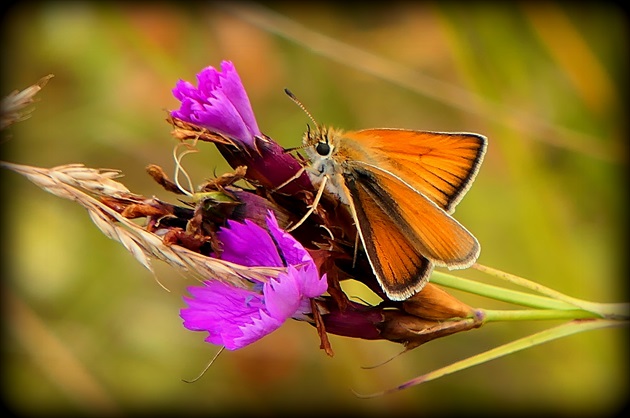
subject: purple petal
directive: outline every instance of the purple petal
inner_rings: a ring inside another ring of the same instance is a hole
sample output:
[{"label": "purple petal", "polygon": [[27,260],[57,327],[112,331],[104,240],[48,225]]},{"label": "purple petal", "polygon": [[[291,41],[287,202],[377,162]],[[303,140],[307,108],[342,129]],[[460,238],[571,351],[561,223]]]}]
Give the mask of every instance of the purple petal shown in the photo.
[{"label": "purple petal", "polygon": [[[254,180],[267,187],[271,188],[279,186],[299,172],[303,166],[290,154],[285,152],[279,144],[262,134],[257,124],[249,99],[234,65],[228,61],[222,61],[221,72],[212,67],[205,67],[197,76],[197,86],[180,79],[173,90],[173,94],[181,103],[179,109],[171,112],[173,117],[207,128],[211,131],[223,134],[231,138],[244,148],[255,152],[234,153],[223,145],[217,144],[219,150],[233,168],[242,165],[246,165],[248,178]],[[312,185],[307,175],[304,171],[298,178],[282,187],[282,192],[294,194],[304,190],[312,190]]]},{"label": "purple petal", "polygon": [[203,287],[191,287],[187,289],[193,298],[183,298],[189,306],[179,312],[184,321],[184,326],[188,329],[195,331],[206,331],[210,334],[205,341],[218,345],[222,345],[231,350],[242,348],[235,341],[243,337],[244,333],[243,329],[248,327],[264,307],[261,294],[243,289],[235,288],[220,281],[206,281]]},{"label": "purple petal", "polygon": [[253,285],[254,290],[236,288],[219,281],[206,281],[202,287],[191,287],[187,289],[192,297],[184,299],[188,306],[181,310],[181,316],[184,320],[184,327],[194,331],[206,331],[210,334],[205,340],[213,344],[222,345],[231,350],[241,348],[261,338],[277,329],[289,318],[301,319],[311,311],[309,298],[320,296],[327,290],[326,276],[320,277],[314,262],[307,251],[289,234],[280,229],[271,210],[266,218],[270,233],[256,224],[248,220],[244,223],[229,221],[229,228],[222,228],[217,234],[224,247],[223,258],[227,260],[247,266],[269,266],[276,267],[284,265],[278,251],[290,259],[300,261],[296,264],[288,264],[286,273],[279,274],[277,278],[269,278],[262,286],[262,294],[259,290],[260,286]]},{"label": "purple petal", "polygon": [[244,88],[241,80],[232,62],[228,61],[223,61],[221,64],[221,68],[224,74],[221,85],[222,85],[225,95],[231,102],[235,110],[237,110],[243,122],[249,129],[252,134],[252,138],[255,135],[261,135],[248,97]]},{"label": "purple petal", "polygon": [[172,116],[182,120],[196,124],[214,131],[222,133],[250,148],[254,148],[254,137],[262,135],[259,129],[247,95],[240,78],[231,62],[223,61],[221,65],[222,73],[211,67],[205,67],[197,76],[198,84],[197,88],[187,81],[180,80],[176,84],[172,94],[181,102],[180,109],[171,112]]},{"label": "purple petal", "polygon": [[314,264],[306,267],[300,271],[300,291],[304,298],[314,298],[320,296],[327,291],[328,285],[326,273],[320,277],[316,267]]},{"label": "purple petal", "polygon": [[322,295],[327,289],[327,282],[326,275],[320,277],[313,260],[310,255],[299,242],[288,233],[280,228],[275,217],[270,211],[267,220],[270,234],[272,235],[286,261],[289,266],[295,266],[299,272],[300,278],[298,282],[300,287],[300,294],[308,298],[312,298]]},{"label": "purple petal", "polygon": [[272,235],[288,265],[298,265],[312,260],[309,254],[300,243],[287,232],[280,228],[276,219],[270,211],[266,221],[269,229],[269,233]]},{"label": "purple petal", "polygon": [[[193,298],[183,298],[189,306],[181,310],[180,315],[184,320],[184,326],[193,331],[205,331],[209,333],[205,341],[217,345],[223,345],[231,351],[246,346],[279,328],[288,317],[289,309],[269,315],[263,302],[263,297],[260,293],[232,287],[222,282],[214,281],[206,281],[204,287],[191,287],[187,289]],[[282,297],[290,293],[281,290],[277,293],[277,297]],[[286,289],[292,287],[290,285],[281,288]],[[274,294],[274,290],[269,293]]]},{"label": "purple petal", "polygon": [[228,221],[229,228],[221,228],[216,236],[223,245],[223,252],[220,257],[224,260],[250,267],[257,266],[266,266],[281,267],[283,264],[275,244],[267,231],[250,220],[246,220],[244,224],[234,221]]},{"label": "purple petal", "polygon": [[265,305],[267,310],[271,316],[283,322],[294,314],[300,303],[301,296],[298,282],[300,279],[299,274],[294,268],[289,267],[288,273],[279,275],[277,280],[271,280],[264,285],[264,295]]},{"label": "purple petal", "polygon": [[233,340],[232,345],[235,348],[230,348],[226,345],[227,348],[232,350],[246,346],[260,339],[279,328],[284,321],[280,321],[267,315],[264,311],[260,311],[260,316],[256,316],[252,317],[252,321],[245,327],[241,328],[242,336]]}]

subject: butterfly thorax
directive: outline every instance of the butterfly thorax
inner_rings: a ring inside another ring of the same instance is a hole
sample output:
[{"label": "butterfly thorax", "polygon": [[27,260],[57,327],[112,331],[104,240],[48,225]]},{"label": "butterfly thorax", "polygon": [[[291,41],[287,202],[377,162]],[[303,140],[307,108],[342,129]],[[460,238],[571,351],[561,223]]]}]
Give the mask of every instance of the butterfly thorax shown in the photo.
[{"label": "butterfly thorax", "polygon": [[319,126],[312,130],[309,128],[303,138],[304,149],[311,162],[311,167],[307,172],[312,182],[316,185],[320,183],[324,177],[328,177],[326,189],[340,198],[343,203],[348,203],[347,196],[342,191],[343,177],[342,179],[343,169],[342,162],[335,158],[337,152],[342,131],[334,128]]}]

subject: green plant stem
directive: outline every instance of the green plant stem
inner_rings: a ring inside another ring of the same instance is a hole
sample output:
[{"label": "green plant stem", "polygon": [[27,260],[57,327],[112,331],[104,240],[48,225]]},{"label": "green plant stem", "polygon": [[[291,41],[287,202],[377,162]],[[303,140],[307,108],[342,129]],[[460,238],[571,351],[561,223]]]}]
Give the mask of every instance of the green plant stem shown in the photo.
[{"label": "green plant stem", "polygon": [[[488,267],[475,264],[474,268],[526,288],[544,294],[544,296],[505,288],[455,276],[435,270],[431,278],[432,283],[501,301],[537,309],[556,311],[556,313],[540,314],[550,316],[542,319],[576,319],[596,317],[623,320],[630,319],[630,303],[598,303],[576,299],[523,278]],[[579,312],[588,312],[595,315],[588,315]],[[573,313],[559,313],[564,310]]]},{"label": "green plant stem", "polygon": [[546,297],[504,288],[475,281],[455,276],[444,272],[434,271],[431,277],[432,283],[459,290],[498,300],[532,308],[562,310],[575,310],[575,306],[567,303]]},{"label": "green plant stem", "polygon": [[540,309],[528,310],[528,309],[521,310],[481,310],[485,313],[484,322],[515,321],[546,320],[562,320],[585,319],[594,319],[600,316],[594,313],[582,310],[562,310]]},{"label": "green plant stem", "polygon": [[595,319],[593,320],[575,320],[528,336],[503,345],[446,366],[410,380],[394,388],[384,391],[366,395],[355,393],[358,397],[365,398],[371,398],[398,391],[430,381],[507,355],[553,340],[581,332],[610,327],[628,326],[628,321],[611,320],[601,319]]},{"label": "green plant stem", "polygon": [[529,289],[586,311],[596,313],[602,317],[613,319],[626,319],[630,318],[630,304],[626,303],[599,303],[587,301],[569,296],[529,280],[503,271],[479,264],[475,263],[472,267],[493,276],[525,288]]}]

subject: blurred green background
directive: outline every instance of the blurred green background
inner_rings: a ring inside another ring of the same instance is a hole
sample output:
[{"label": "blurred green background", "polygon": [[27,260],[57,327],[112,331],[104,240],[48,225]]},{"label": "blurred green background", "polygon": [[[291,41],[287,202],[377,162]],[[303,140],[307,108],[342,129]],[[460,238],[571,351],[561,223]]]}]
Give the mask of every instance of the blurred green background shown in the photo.
[{"label": "blurred green background", "polygon": [[[5,11],[2,24],[2,95],[28,86],[49,73],[56,75],[42,91],[31,118],[14,126],[0,146],[5,161],[45,167],[69,163],[123,170],[123,182],[134,192],[173,200],[143,172],[148,163],[158,164],[171,174],[173,144],[165,111],[179,105],[170,92],[179,77],[193,82],[201,68],[232,59],[242,78],[262,130],[286,147],[298,145],[308,119],[282,92],[290,87],[319,122],[345,128],[396,127],[427,130],[480,132],[489,138],[489,151],[474,186],[460,205],[455,216],[475,234],[483,246],[479,262],[516,274],[576,297],[601,302],[627,302],[625,277],[627,166],[628,28],[624,14],[613,3],[475,2],[391,2],[346,6],[323,3],[257,5],[246,3],[108,3],[38,2],[19,4]],[[189,385],[181,380],[195,378],[216,351],[201,334],[185,331],[178,316],[186,286],[194,282],[156,261],[157,279],[172,291],[168,292],[122,246],[103,236],[80,206],[44,192],[19,175],[2,170],[4,299],[2,387],[4,402],[18,414],[41,415],[68,413],[95,415],[174,412],[178,413],[278,415],[287,412],[378,415],[519,414],[544,413],[571,416],[610,416],[625,404],[628,392],[627,329],[609,329],[573,336],[512,355],[396,394],[370,400],[357,399],[349,389],[367,393],[388,388],[427,372],[556,323],[499,323],[429,343],[371,371],[360,368],[382,362],[402,350],[393,343],[330,337],[336,355],[331,359],[322,352],[314,329],[295,321],[244,350],[223,353],[202,379]],[[200,152],[185,159],[186,168],[197,183],[228,168],[210,144],[200,144]],[[506,305],[455,293],[472,306],[498,309]],[[348,286],[348,292],[369,299],[363,289]],[[483,278],[478,271],[463,271],[461,276]]]}]

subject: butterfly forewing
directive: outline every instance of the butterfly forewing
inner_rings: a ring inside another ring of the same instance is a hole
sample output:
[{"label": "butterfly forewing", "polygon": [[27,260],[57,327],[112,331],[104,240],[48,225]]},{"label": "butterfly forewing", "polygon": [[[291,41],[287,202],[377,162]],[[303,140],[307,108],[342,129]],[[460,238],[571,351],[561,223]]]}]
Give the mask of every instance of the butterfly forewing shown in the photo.
[{"label": "butterfly forewing", "polygon": [[400,178],[449,213],[453,212],[457,204],[469,188],[477,173],[486,149],[486,138],[480,135],[464,133],[446,133],[393,129],[370,129],[345,133],[337,151],[345,160],[362,162],[379,167]]}]

